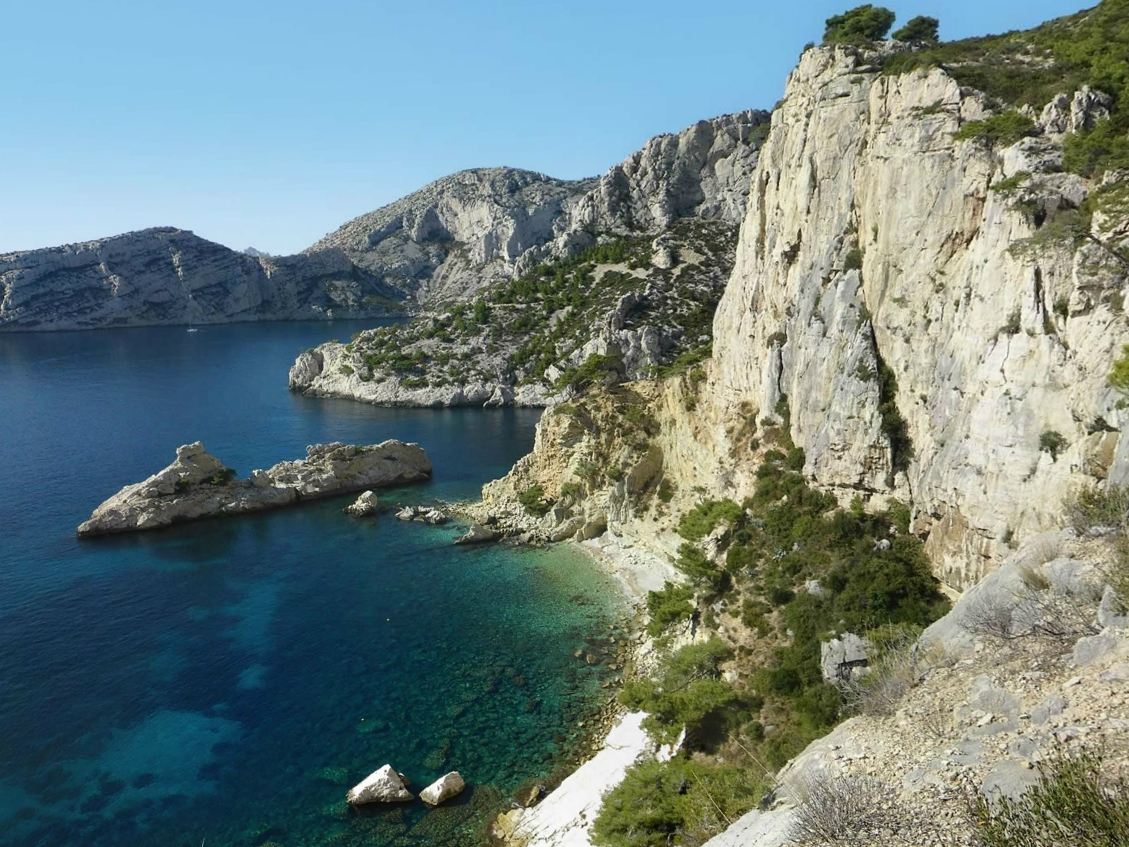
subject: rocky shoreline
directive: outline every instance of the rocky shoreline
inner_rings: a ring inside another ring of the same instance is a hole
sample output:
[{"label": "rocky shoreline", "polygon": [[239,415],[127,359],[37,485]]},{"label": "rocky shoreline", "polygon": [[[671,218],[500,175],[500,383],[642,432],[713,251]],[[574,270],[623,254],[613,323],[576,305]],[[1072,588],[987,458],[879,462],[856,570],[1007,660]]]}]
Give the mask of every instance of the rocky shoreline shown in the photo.
[{"label": "rocky shoreline", "polygon": [[308,446],[306,459],[281,462],[264,471],[256,469],[248,479],[235,479],[235,472],[206,451],[200,442],[178,447],[176,461],[146,480],[127,486],[98,506],[90,518],[76,529],[80,537],[153,529],[208,517],[246,513],[285,506],[311,499],[430,479],[432,463],[419,445],[390,440],[369,447],[336,443]]}]

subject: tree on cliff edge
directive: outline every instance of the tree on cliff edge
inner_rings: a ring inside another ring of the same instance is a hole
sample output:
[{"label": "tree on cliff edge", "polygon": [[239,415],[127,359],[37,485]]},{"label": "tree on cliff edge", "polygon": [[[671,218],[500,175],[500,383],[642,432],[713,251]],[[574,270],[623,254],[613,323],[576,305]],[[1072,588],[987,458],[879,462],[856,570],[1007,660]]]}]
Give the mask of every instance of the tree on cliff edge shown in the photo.
[{"label": "tree on cliff edge", "polygon": [[937,18],[926,16],[916,16],[910,20],[901,28],[893,33],[893,38],[899,41],[910,43],[939,44],[939,22]]},{"label": "tree on cliff edge", "polygon": [[827,19],[823,40],[823,44],[854,43],[881,40],[887,35],[895,19],[895,13],[887,8],[866,4],[852,9],[840,15],[833,16]]}]

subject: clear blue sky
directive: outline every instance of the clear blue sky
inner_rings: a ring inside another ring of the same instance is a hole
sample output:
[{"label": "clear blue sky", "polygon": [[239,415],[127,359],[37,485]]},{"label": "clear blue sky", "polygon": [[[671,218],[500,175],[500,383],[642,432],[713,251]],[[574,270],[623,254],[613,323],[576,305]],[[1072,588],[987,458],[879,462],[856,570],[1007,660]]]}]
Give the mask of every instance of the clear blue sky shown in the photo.
[{"label": "clear blue sky", "polygon": [[[274,253],[297,252],[342,223],[453,171],[474,166],[513,165],[568,178],[598,174],[659,132],[674,131],[704,117],[751,107],[772,108],[805,41],[820,39],[825,18],[856,3],[735,0],[572,0],[568,2],[486,2],[323,0],[195,0],[1,0],[0,17],[5,35],[0,72],[0,252],[85,240],[156,225],[176,225],[236,248],[252,246]],[[1025,27],[1081,8],[1069,0],[917,0],[889,4],[903,20],[922,13],[940,17],[944,39]]]}]

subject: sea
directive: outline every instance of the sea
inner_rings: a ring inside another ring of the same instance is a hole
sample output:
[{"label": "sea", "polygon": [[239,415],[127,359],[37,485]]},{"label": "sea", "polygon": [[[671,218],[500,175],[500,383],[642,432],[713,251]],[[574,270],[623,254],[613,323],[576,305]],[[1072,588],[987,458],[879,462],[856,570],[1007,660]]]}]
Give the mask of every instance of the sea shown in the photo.
[{"label": "sea", "polygon": [[[473,498],[531,448],[539,412],[519,409],[402,409],[302,396],[287,391],[287,370],[302,349],[373,326],[374,321],[116,329],[84,332],[0,334],[0,844],[13,847],[313,847],[471,845],[483,843],[488,819],[510,807],[515,790],[562,776],[585,741],[583,726],[606,701],[612,670],[577,660],[575,651],[602,653],[625,625],[626,610],[615,582],[573,548],[527,549],[504,544],[456,548],[457,527],[396,521],[391,511],[363,520],[342,514],[351,497],[329,498],[267,513],[214,519],[153,531],[79,541],[74,530],[104,498],[170,464],[178,445],[197,441],[240,474],[304,455],[308,444],[335,441],[368,445],[392,438],[421,443],[435,466],[431,482],[378,492],[386,507]],[[386,762],[405,775],[416,792],[447,771],[458,770],[469,787],[456,801],[429,812],[419,803],[353,810],[345,801],[346,790]]]}]

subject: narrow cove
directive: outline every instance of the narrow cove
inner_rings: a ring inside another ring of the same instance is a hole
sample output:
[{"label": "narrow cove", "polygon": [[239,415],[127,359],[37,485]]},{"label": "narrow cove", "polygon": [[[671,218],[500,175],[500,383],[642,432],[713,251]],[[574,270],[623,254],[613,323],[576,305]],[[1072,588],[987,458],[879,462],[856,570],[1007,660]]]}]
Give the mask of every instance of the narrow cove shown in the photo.
[{"label": "narrow cove", "polygon": [[[600,652],[625,614],[617,585],[574,550],[451,546],[456,529],[400,523],[387,514],[362,522],[340,514],[349,497],[311,503],[286,512],[207,521],[146,534],[79,542],[73,529],[106,495],[167,465],[177,444],[199,439],[243,473],[298,454],[317,441],[372,443],[394,437],[423,444],[436,467],[431,484],[381,492],[382,501],[404,503],[473,497],[483,482],[501,475],[530,447],[538,412],[525,410],[402,410],[293,396],[285,390],[285,372],[298,349],[359,328],[339,323],[128,330],[0,337],[0,412],[5,422],[0,501],[6,532],[0,551],[0,822],[9,844],[63,845],[462,844],[473,843],[519,785],[550,776],[583,742],[578,726],[606,701],[607,667],[577,661],[572,651]],[[458,804],[429,813],[417,806],[357,814],[343,804],[347,787],[386,761],[408,775],[417,789],[447,770],[458,769],[473,787]]]}]

